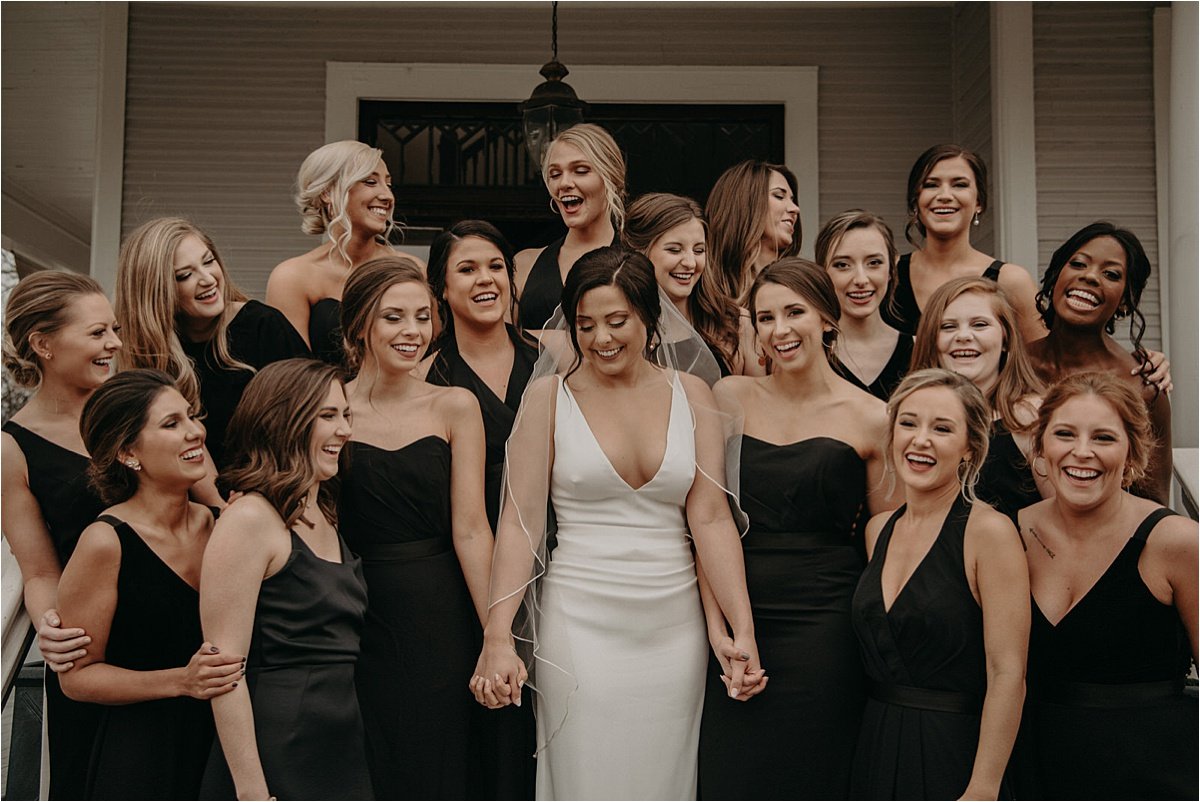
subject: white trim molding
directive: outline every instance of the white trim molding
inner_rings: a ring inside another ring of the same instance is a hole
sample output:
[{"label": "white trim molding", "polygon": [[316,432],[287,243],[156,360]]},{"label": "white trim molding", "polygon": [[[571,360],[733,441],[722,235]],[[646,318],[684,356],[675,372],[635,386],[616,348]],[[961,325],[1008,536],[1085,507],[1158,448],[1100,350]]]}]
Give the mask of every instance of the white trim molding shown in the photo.
[{"label": "white trim molding", "polygon": [[[742,104],[782,104],[784,108],[785,163],[796,174],[800,188],[798,203],[805,231],[816,231],[819,226],[818,101],[818,68],[814,66],[733,67],[687,66],[572,65],[569,81],[581,98],[595,103],[622,102]],[[358,99],[518,102],[526,98],[539,81],[534,64],[463,64],[326,62],[326,142],[357,138]],[[813,237],[805,237],[803,252],[811,258]]]},{"label": "white trim molding", "polygon": [[128,3],[124,2],[100,3],[99,64],[94,181],[90,254],[90,274],[110,292],[115,289],[118,257],[121,238],[124,170],[126,83],[128,38]]}]

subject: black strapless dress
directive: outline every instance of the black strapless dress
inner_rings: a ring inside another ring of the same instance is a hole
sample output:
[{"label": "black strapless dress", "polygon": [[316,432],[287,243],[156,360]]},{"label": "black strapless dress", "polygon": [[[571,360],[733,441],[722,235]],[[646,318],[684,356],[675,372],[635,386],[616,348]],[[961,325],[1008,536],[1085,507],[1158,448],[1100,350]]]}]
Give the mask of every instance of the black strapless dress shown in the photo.
[{"label": "black strapless dress", "polygon": [[311,306],[308,331],[311,350],[313,356],[329,364],[345,367],[345,357],[341,326],[341,300],[333,298],[322,298]]},{"label": "black strapless dress", "polygon": [[729,699],[719,678],[720,669],[714,659],[709,670],[700,740],[700,795],[709,799],[846,799],[848,794],[851,768],[865,697],[864,677],[851,620],[851,600],[864,564],[862,544],[853,533],[866,499],[866,465],[851,445],[829,437],[815,437],[779,447],[746,435],[742,445],[741,504],[751,523],[742,544],[759,653],[771,679],[766,693],[745,703]]},{"label": "black strapless dress", "polygon": [[352,440],[345,447],[338,521],[350,547],[361,556],[368,589],[367,616],[356,680],[367,736],[368,762],[376,793],[382,799],[467,799],[468,782],[479,769],[469,763],[469,730],[476,704],[467,687],[480,651],[481,630],[452,542],[450,507],[451,448],[445,439],[427,435],[395,451]]},{"label": "black strapless dress", "polygon": [[[76,546],[82,532],[106,507],[88,483],[87,473],[89,458],[46,439],[10,420],[3,424],[3,431],[13,437],[27,461],[29,489],[37,501],[61,566],[65,566]],[[46,718],[49,758],[49,799],[81,799],[85,797],[88,764],[97,730],[104,708],[99,705],[72,701],[63,694],[57,673],[45,670]]]}]

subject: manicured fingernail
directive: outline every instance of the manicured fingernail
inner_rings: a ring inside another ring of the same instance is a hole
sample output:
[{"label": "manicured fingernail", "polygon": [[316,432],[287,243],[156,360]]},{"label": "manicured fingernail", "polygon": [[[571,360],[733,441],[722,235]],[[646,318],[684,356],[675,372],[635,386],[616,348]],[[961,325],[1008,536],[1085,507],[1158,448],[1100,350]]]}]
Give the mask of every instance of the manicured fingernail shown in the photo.
[{"label": "manicured fingernail", "polygon": [[515,706],[520,707],[521,705],[521,698],[518,694],[514,702]]},{"label": "manicured fingernail", "polygon": [[234,688],[238,687],[238,683],[236,682],[234,682],[232,686]]},{"label": "manicured fingernail", "polygon": [[731,686],[729,690],[729,694],[731,698],[736,699],[738,695],[738,691],[735,687]]},{"label": "manicured fingernail", "polygon": [[741,660],[749,661],[750,657],[749,653],[743,651],[739,653],[739,656]]},{"label": "manicured fingernail", "polygon": [[214,645],[210,647],[210,653],[218,653],[219,651],[218,647]]}]

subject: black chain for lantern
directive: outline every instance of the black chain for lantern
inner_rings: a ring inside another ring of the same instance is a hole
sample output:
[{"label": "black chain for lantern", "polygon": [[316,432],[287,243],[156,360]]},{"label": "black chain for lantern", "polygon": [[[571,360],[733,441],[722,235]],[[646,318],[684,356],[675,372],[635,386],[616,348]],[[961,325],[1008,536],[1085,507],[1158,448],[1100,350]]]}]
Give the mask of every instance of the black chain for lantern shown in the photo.
[{"label": "black chain for lantern", "polygon": [[558,4],[557,0],[552,3],[552,51],[553,53],[552,60],[557,61],[557,31],[558,27],[557,14],[557,8]]}]

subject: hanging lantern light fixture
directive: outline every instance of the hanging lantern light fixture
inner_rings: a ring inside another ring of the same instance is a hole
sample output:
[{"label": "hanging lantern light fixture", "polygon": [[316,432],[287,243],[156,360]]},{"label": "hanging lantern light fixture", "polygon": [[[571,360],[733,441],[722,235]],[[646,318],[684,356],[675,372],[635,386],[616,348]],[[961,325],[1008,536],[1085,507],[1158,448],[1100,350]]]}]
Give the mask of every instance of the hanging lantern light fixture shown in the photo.
[{"label": "hanging lantern light fixture", "polygon": [[538,71],[546,80],[534,88],[530,98],[518,105],[522,117],[525,143],[531,158],[539,171],[548,145],[559,132],[583,121],[588,105],[578,98],[574,89],[562,80],[568,75],[568,69],[557,59],[557,0],[552,5],[552,59]]}]

